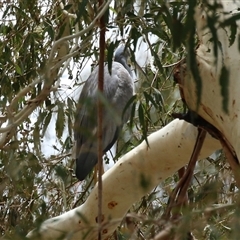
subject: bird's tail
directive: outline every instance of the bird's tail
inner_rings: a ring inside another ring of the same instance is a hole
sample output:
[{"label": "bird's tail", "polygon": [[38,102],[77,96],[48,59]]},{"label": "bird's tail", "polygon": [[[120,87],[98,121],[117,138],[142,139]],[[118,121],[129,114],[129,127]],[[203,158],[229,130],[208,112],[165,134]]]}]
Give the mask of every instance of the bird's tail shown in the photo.
[{"label": "bird's tail", "polygon": [[92,151],[93,149],[91,148],[85,151],[82,150],[77,156],[76,161],[76,176],[80,181],[84,180],[87,176],[92,170],[97,163],[97,155],[96,151]]}]

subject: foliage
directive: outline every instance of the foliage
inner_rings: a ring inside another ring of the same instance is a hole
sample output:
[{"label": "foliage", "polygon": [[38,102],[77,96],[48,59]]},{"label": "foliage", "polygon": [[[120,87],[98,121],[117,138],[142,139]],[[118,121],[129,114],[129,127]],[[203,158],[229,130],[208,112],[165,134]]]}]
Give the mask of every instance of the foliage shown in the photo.
[{"label": "foliage", "polygon": [[[72,129],[76,99],[74,95],[77,88],[82,85],[81,73],[88,63],[98,59],[99,48],[97,42],[99,31],[97,23],[85,33],[60,45],[53,51],[55,42],[62,38],[85,30],[93,21],[98,11],[96,1],[62,1],[63,7],[56,1],[37,1],[15,0],[10,2],[6,0],[0,3],[0,11],[2,18],[0,22],[0,48],[2,53],[0,57],[0,77],[1,81],[0,96],[1,123],[0,148],[0,189],[1,193],[0,204],[1,233],[8,239],[23,239],[27,232],[34,227],[39,227],[43,220],[60,214],[85,201],[91,189],[92,175],[83,183],[78,183],[74,175],[74,163],[71,153],[73,145]],[[125,133],[119,143],[116,159],[147,138],[149,134],[164,126],[172,120],[171,113],[185,111],[173,81],[172,71],[175,63],[186,57],[189,67],[194,75],[199,91],[199,100],[201,96],[201,83],[196,66],[195,51],[197,40],[195,32],[194,8],[200,3],[196,0],[180,1],[149,0],[145,1],[120,0],[114,2],[106,16],[108,30],[114,30],[117,36],[124,40],[131,50],[131,61],[136,73],[136,94],[131,103],[131,118]],[[235,192],[235,186],[228,167],[223,161],[224,157],[220,153],[216,159],[211,158],[204,160],[208,167],[196,171],[193,183],[189,191],[191,198],[191,205],[185,212],[184,218],[190,217],[197,221],[192,221],[192,230],[201,239],[225,239],[238,233],[237,222],[239,208],[232,210],[232,204],[238,202]],[[131,208],[131,218],[136,224],[135,238],[152,238],[161,228],[160,218],[166,206],[168,196],[178,180],[177,174],[168,179]],[[213,5],[206,0],[201,3],[211,9],[208,19],[208,24],[213,35],[213,42],[216,49],[219,45],[216,33],[216,24],[226,27],[231,25],[230,45],[236,40],[236,16],[221,24],[215,13],[221,6],[215,0]],[[139,41],[146,43],[152,56],[145,66],[139,66],[139,60],[134,53],[139,50]],[[114,49],[120,42],[112,39],[107,40],[108,49],[106,60],[111,62]],[[130,233],[125,231],[129,218],[125,219],[116,234],[119,239],[128,239]],[[222,94],[224,99],[223,106],[226,111],[228,97],[227,86],[221,77]],[[55,139],[51,146],[54,151],[49,155],[43,150],[50,137]],[[211,206],[214,204],[227,204],[220,212]],[[67,87],[59,81],[64,73],[67,79]],[[228,75],[227,69],[223,68],[223,79]],[[67,17],[67,13],[76,14],[77,18]],[[215,50],[216,58],[219,51]],[[211,216],[206,214],[211,211]],[[70,65],[69,59],[73,59]]]}]

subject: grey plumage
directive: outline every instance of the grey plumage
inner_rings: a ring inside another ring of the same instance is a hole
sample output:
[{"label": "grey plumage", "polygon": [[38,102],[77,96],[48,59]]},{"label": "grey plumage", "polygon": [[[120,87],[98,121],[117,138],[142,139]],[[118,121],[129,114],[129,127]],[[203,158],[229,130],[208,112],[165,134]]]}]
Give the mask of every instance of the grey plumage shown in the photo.
[{"label": "grey plumage", "polygon": [[[125,48],[122,44],[115,52],[115,58],[112,64],[111,75],[110,75],[107,64],[104,66],[104,88],[103,92],[106,102],[103,108],[103,134],[102,139],[103,153],[106,153],[113,145],[116,141],[123,124],[128,120],[130,114],[127,110],[122,119],[123,111],[127,103],[132,96],[134,91],[133,82],[130,69],[127,63],[127,58],[128,54],[125,50]],[[76,142],[76,175],[79,180],[83,180],[97,163],[97,109],[98,87],[98,67],[96,67],[91,74],[84,86],[80,95],[77,109],[74,129],[74,133]]]}]

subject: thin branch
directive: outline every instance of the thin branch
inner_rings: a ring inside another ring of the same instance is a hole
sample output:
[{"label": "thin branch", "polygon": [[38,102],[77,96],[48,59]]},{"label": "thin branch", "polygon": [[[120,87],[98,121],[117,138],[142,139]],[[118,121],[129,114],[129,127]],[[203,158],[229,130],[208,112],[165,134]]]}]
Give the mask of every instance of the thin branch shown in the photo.
[{"label": "thin branch", "polygon": [[108,8],[108,7],[112,0],[108,0],[96,17],[95,17],[89,26],[83,30],[75,34],[68,36],[62,38],[56,41],[53,45],[51,52],[50,51],[49,62],[51,62],[53,60],[55,51],[58,47],[61,44],[69,40],[71,40],[79,37],[90,31],[95,25],[97,21],[101,18]]},{"label": "thin branch", "polygon": [[20,98],[25,97],[27,93],[31,91],[36,84],[40,83],[42,79],[40,78],[38,78],[35,80],[26,87],[19,92],[13,99],[9,106],[9,108],[14,109],[15,109],[16,106]]},{"label": "thin branch", "polygon": [[[19,112],[13,115],[13,121],[9,122],[6,127],[0,129],[0,133],[2,133],[0,140],[0,148],[2,148],[8,139],[10,139],[11,133],[10,135],[11,130],[23,122],[44,100],[54,88],[50,87],[56,78],[60,76],[64,72],[62,71],[56,76],[51,76],[54,70],[58,69],[62,64],[64,62],[71,57],[76,55],[80,52],[78,51],[74,51],[74,49],[70,50],[75,52],[73,52],[63,56],[58,57],[58,59],[61,59],[56,65],[48,70],[45,74],[45,84],[42,90],[38,96],[34,99],[30,100],[28,105],[27,105]],[[98,19],[104,14],[112,0],[108,0],[101,10],[92,22],[87,28],[80,32],[74,35],[64,37],[60,39],[54,43],[48,61],[51,65],[57,48],[60,53],[59,45],[70,39],[77,38],[81,36],[93,28]],[[39,77],[30,84],[25,88],[18,93],[9,106],[10,110],[14,108],[21,97],[22,97],[34,87],[35,85],[44,80],[43,76]],[[64,65],[64,70],[66,67],[69,62]]]},{"label": "thin branch", "polygon": [[67,17],[76,19],[77,17],[77,15],[75,14],[69,13],[66,9],[65,11],[64,6],[62,2],[60,2],[60,8],[62,9],[63,15],[64,13]]},{"label": "thin branch", "polygon": [[[70,61],[72,57],[73,57],[79,54],[79,53],[81,49],[80,47],[74,47],[70,52],[60,59],[59,60],[55,65],[50,68],[51,72],[52,71],[62,66],[62,64],[68,60]],[[68,64],[64,64],[64,66],[66,65]]]},{"label": "thin branch", "polygon": [[[102,118],[103,120],[103,106],[101,101],[99,97],[98,99],[98,137],[98,189],[98,240],[102,240],[102,171],[103,165],[102,161],[103,149],[102,145],[103,125]],[[100,51],[99,61],[98,84],[98,91],[103,94],[104,84],[104,71],[105,39],[105,33],[106,29],[104,16],[103,15],[100,19],[100,37],[99,41]],[[99,6],[102,6],[103,2],[103,0],[99,0]]]},{"label": "thin branch", "polygon": [[184,201],[187,191],[190,181],[191,181],[195,165],[202,147],[207,132],[204,130],[199,128],[198,131],[198,135],[196,141],[190,160],[186,171],[184,175],[179,181],[176,187],[172,193],[169,200],[168,206],[165,212],[164,217],[164,218],[169,219],[170,215],[170,213],[173,207],[181,205]]}]

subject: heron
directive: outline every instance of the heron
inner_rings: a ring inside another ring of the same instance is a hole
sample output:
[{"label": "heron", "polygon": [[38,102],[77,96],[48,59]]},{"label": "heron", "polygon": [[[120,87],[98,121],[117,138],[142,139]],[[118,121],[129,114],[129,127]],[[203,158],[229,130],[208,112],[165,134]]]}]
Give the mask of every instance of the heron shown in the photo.
[{"label": "heron", "polygon": [[[104,64],[104,81],[103,92],[102,94],[107,104],[103,104],[102,133],[102,142],[103,154],[110,150],[118,138],[123,125],[128,121],[130,114],[130,109],[124,110],[128,102],[134,94],[134,85],[131,70],[127,63],[129,53],[125,45],[120,45],[116,50],[114,54],[114,61],[112,62],[111,73],[109,73],[108,64]],[[97,163],[98,159],[97,128],[97,103],[99,95],[98,88],[98,72],[99,70],[98,65],[92,72],[84,85],[79,98],[75,119],[74,134],[76,145],[76,177],[81,181],[85,179]]]}]

